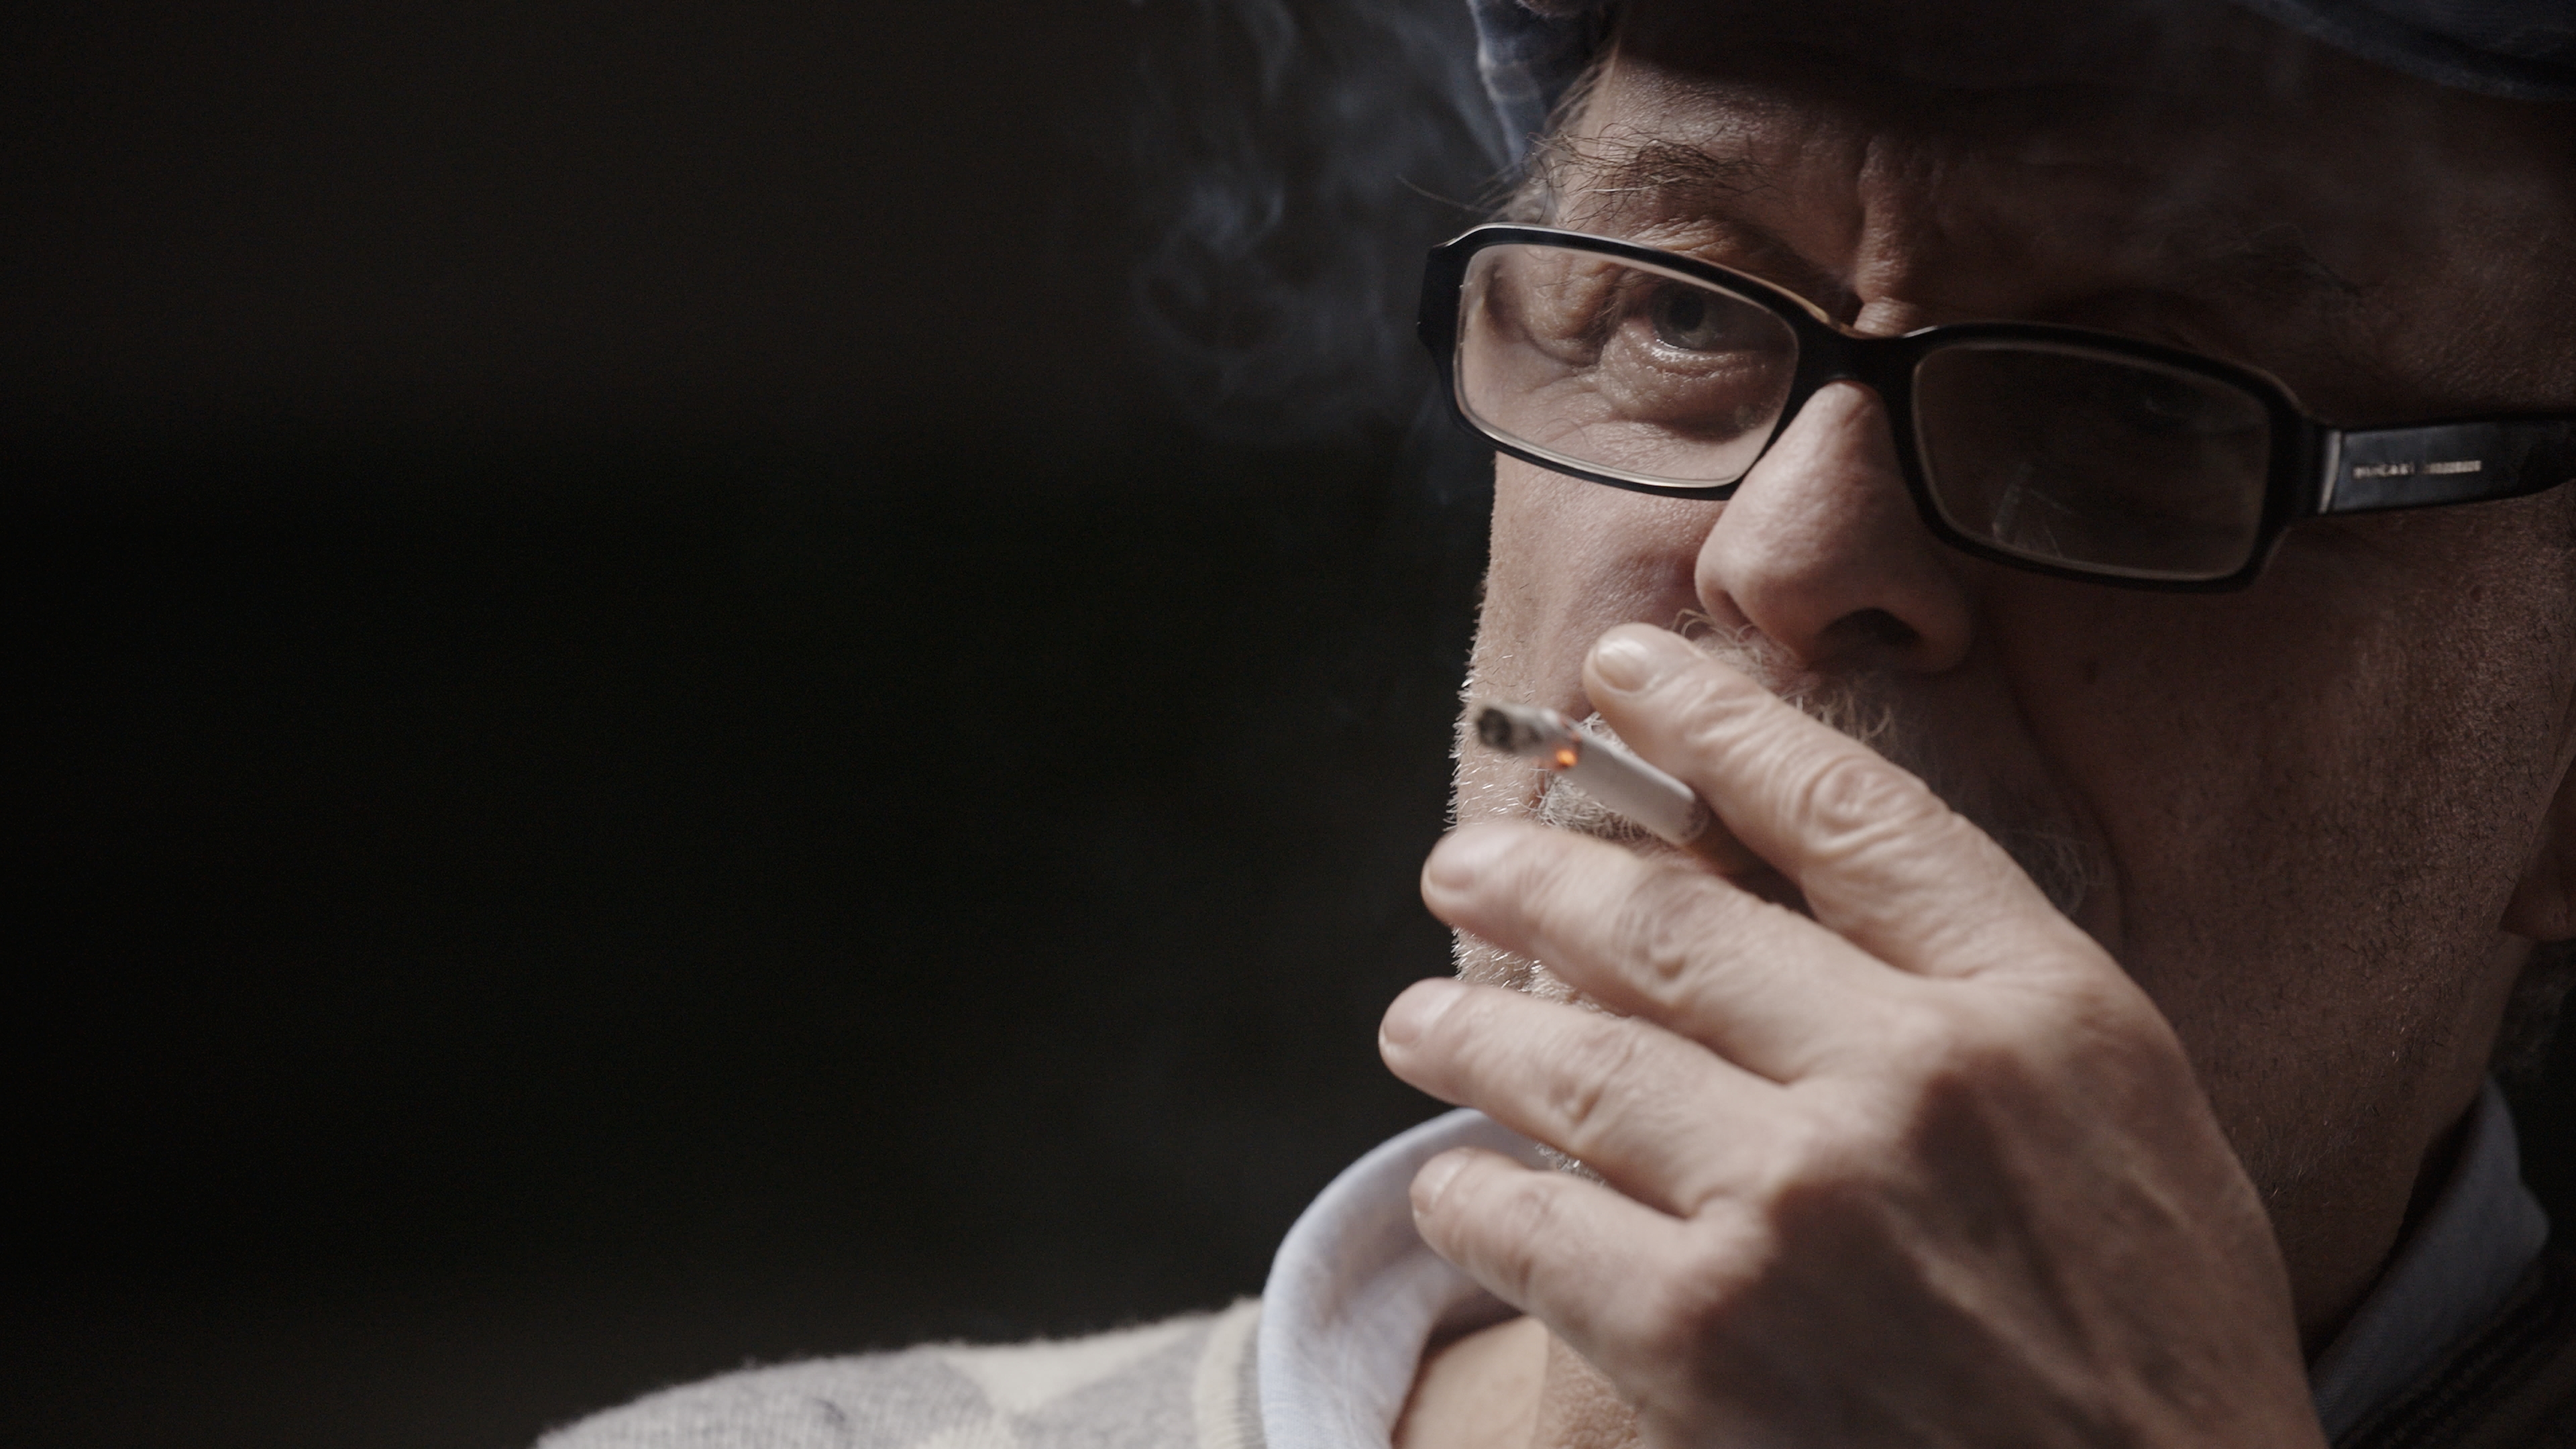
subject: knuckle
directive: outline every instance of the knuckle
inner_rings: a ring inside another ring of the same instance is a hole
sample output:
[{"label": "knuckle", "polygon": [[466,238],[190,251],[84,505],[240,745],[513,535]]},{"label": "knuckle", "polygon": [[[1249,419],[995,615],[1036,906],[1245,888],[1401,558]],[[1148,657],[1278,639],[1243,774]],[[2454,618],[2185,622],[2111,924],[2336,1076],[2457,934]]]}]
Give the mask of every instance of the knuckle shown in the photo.
[{"label": "knuckle", "polygon": [[1712,923],[1708,919],[1712,894],[1703,880],[1686,871],[1658,867],[1636,883],[1621,900],[1611,923],[1610,940],[1613,956],[1639,986],[1661,995],[1688,978],[1696,967]]},{"label": "knuckle", "polygon": [[1830,854],[1858,854],[1881,842],[1940,827],[1949,812],[1916,781],[1882,759],[1849,749],[1835,748],[1805,772],[1794,793],[1792,807],[1813,835],[1820,850]]},{"label": "knuckle", "polygon": [[1638,1076],[1646,1069],[1645,1033],[1631,1022],[1601,1017],[1586,1024],[1567,1044],[1557,1071],[1552,1073],[1548,1098],[1550,1108],[1572,1136],[1586,1137],[1618,1100],[1636,1093]]},{"label": "knuckle", "polygon": [[1964,1166],[2004,1160],[2003,1144],[2064,1110],[2063,1092],[2052,1087],[2048,1058],[2058,1050],[2055,1029],[2031,1033],[2029,1023],[1961,1001],[1929,995],[1885,1016],[1872,1043],[1876,1064],[1817,1098],[1778,1158],[1778,1171],[1763,1184],[1762,1209],[1777,1232],[1806,1241],[1848,1234],[1888,1210],[1890,1202],[1928,1178],[1948,1178]]},{"label": "knuckle", "polygon": [[1913,1113],[1908,1094],[1883,1082],[1849,1079],[1822,1086],[1806,1097],[1805,1110],[1785,1115],[1764,1173],[1745,1196],[1752,1220],[1772,1254],[1819,1248],[1859,1216],[1885,1210],[1892,1191],[1900,1188],[1913,1157],[1908,1135]]},{"label": "knuckle", "polygon": [[1903,1197],[1897,1164],[1905,1159],[1890,1151],[1883,1131],[1873,1128],[1820,1136],[1791,1168],[1769,1184],[1757,1217],[1773,1263],[1837,1261],[1881,1235],[1871,1230],[1883,1223]]},{"label": "knuckle", "polygon": [[1882,1131],[1905,1131],[1904,1122],[1926,1111],[1948,1112],[2025,1075],[2031,1039],[1986,1011],[1944,999],[1942,993],[1926,993],[1890,1015],[1885,1026],[1883,1072],[1893,1090],[1885,1100],[1916,1103],[1914,1111],[1881,1117]]},{"label": "knuckle", "polygon": [[1714,667],[1695,667],[1677,674],[1667,698],[1676,720],[1676,737],[1685,748],[1704,757],[1738,749],[1751,716],[1757,716],[1764,706],[1774,702],[1768,692]]},{"label": "knuckle", "polygon": [[1773,1170],[1756,1198],[1761,1221],[1776,1234],[1784,1234],[1826,1209],[1841,1195],[1860,1190],[1884,1157],[1883,1132],[1865,1117],[1858,1114],[1829,1126],[1811,1122],[1775,1157]]},{"label": "knuckle", "polygon": [[[1480,1223],[1486,1268],[1498,1277],[1506,1298],[1525,1304],[1540,1246],[1561,1241],[1564,1229],[1559,1195],[1542,1174],[1521,1172],[1507,1182],[1493,1185],[1472,1208]],[[1468,1211],[1466,1203],[1452,1211]]]},{"label": "knuckle", "polygon": [[1887,1009],[1871,1052],[1887,1071],[1913,1074],[1942,1072],[1966,1049],[1966,1023],[1934,992],[1925,991]]}]

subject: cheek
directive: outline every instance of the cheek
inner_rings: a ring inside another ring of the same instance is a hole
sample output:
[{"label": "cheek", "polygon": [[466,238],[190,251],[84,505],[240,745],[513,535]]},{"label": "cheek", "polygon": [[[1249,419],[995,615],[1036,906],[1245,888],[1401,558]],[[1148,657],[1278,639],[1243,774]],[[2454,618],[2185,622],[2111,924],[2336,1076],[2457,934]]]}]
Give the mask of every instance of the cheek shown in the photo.
[{"label": "cheek", "polygon": [[1697,603],[1691,583],[1699,547],[1722,505],[1632,493],[1568,478],[1505,457],[1499,460],[1490,559],[1473,668],[1477,681],[1513,696],[1565,707],[1579,700],[1580,662],[1598,635],[1621,622],[1644,622],[1670,628]]},{"label": "cheek", "polygon": [[1998,645],[2009,658],[2035,738],[2101,830],[2119,875],[2119,954],[2202,1057],[2284,1041],[2314,1042],[2319,1061],[2389,1060],[2408,1036],[2435,1037],[2467,974],[2489,969],[2503,905],[2521,871],[2558,752],[2567,663],[2564,629],[2499,624],[2496,597],[2534,599],[2540,573],[2497,587],[2495,554],[2453,559],[2447,547],[2390,547],[2385,536],[2363,549],[2310,540],[2243,595],[2169,596],[2012,583],[2007,590],[2049,596],[1999,600]]}]

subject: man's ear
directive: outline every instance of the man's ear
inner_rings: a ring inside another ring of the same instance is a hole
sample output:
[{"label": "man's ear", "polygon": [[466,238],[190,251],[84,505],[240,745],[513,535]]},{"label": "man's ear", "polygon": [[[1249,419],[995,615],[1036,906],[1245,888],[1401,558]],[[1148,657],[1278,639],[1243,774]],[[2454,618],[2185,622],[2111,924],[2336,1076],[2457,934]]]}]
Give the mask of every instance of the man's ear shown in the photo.
[{"label": "man's ear", "polygon": [[2564,770],[2541,827],[2532,857],[2507,906],[2501,926],[2506,932],[2544,943],[2576,938],[2576,770]]}]

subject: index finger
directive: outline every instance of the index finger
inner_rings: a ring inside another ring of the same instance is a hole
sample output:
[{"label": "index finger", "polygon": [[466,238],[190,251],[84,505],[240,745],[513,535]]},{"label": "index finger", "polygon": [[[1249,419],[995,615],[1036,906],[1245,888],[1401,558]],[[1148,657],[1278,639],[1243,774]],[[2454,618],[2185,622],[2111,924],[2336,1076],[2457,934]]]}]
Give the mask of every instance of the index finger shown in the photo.
[{"label": "index finger", "polygon": [[1673,633],[1633,624],[1606,633],[1586,662],[1585,679],[1594,705],[1632,747],[1697,790],[1733,834],[1798,885],[1818,921],[1888,964],[1927,974],[1958,975],[2079,945],[2088,956],[2099,949],[2059,913],[2004,850],[1910,773],[1784,701],[1741,672],[1708,657]]}]

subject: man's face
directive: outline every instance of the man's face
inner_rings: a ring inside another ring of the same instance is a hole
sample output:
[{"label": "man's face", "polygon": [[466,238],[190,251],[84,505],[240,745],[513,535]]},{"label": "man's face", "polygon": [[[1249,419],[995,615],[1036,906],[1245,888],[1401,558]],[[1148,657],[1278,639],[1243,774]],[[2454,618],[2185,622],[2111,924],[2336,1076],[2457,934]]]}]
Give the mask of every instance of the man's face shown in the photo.
[{"label": "man's face", "polygon": [[[1642,497],[1501,460],[1488,587],[1470,691],[1585,713],[1583,654],[1614,623],[1706,617],[1761,644],[1781,684],[1858,692],[1899,722],[1890,750],[1992,830],[2065,843],[2088,879],[2075,913],[2171,1018],[2257,1185],[2283,1210],[2329,1209],[2360,1180],[2410,1180],[2417,1157],[2473,1093],[2523,947],[2512,907],[2569,761],[2576,666],[2576,519],[2565,490],[2519,501],[2297,525],[2253,588],[2221,596],[2147,593],[2019,573],[1947,550],[1926,533],[1905,493],[1876,400],[1849,383],[1819,393],[1727,504]],[[2049,15],[1854,4],[1734,9],[1686,0],[1634,0],[1611,62],[1557,157],[1550,222],[1690,253],[1783,283],[1870,335],[1980,318],[2082,324],[2215,354],[2278,375],[2316,416],[2353,423],[2576,408],[2576,309],[2565,298],[2569,230],[2564,145],[2505,106],[2450,96],[2307,45],[2229,8],[2156,7],[2157,24],[2102,7],[2087,35],[2064,41]],[[1539,782],[1525,766],[1470,748],[1461,761],[1461,818],[1531,810]]]}]

